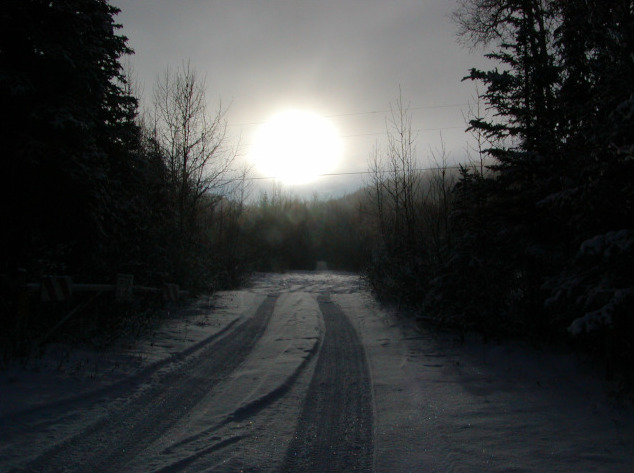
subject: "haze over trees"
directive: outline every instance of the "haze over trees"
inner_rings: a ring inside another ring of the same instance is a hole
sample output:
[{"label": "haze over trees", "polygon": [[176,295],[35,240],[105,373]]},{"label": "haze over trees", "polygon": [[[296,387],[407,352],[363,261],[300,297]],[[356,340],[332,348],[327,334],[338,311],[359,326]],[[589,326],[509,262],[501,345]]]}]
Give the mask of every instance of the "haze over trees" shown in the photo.
[{"label": "haze over trees", "polygon": [[363,193],[355,193],[343,198],[325,201],[301,199],[283,191],[280,187],[276,187],[271,193],[263,193],[255,204],[246,208],[241,227],[245,237],[243,250],[248,256],[251,269],[260,271],[313,270],[325,263],[325,269],[353,271],[357,272],[363,270],[367,257],[366,237],[364,216],[361,212],[363,201]]}]

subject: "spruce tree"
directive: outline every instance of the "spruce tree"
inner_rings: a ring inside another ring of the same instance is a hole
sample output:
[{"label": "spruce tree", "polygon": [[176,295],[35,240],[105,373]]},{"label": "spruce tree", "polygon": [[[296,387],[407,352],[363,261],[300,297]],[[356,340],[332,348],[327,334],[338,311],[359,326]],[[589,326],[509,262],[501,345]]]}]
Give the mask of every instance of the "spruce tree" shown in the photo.
[{"label": "spruce tree", "polygon": [[9,0],[3,3],[0,28],[3,32],[0,41],[0,88],[4,117],[0,133],[3,148],[4,164],[0,186],[3,192],[0,217],[8,230],[9,244],[3,248],[3,270],[11,272],[23,265],[34,272],[47,271],[63,272],[80,269],[111,235],[112,212],[122,200],[114,189],[126,187],[121,182],[131,168],[129,149],[138,131],[133,121],[136,111],[136,99],[126,91],[120,59],[131,51],[126,44],[126,38],[116,33],[118,25],[113,21],[118,9],[101,0]]},{"label": "spruce tree", "polygon": [[557,59],[554,55],[552,25],[555,20],[554,2],[543,0],[521,0],[493,1],[475,0],[463,2],[456,16],[463,38],[475,45],[495,44],[495,50],[485,56],[499,64],[491,70],[472,69],[466,78],[483,83],[485,92],[480,97],[495,116],[491,120],[476,118],[470,121],[470,128],[482,133],[490,141],[498,144],[484,151],[496,160],[491,168],[494,172],[485,188],[489,194],[486,199],[486,220],[492,229],[489,244],[495,247],[492,258],[484,264],[497,273],[498,284],[506,289],[494,310],[520,318],[514,323],[532,330],[540,330],[544,323],[539,302],[542,278],[551,271],[559,246],[557,223],[542,205],[544,198],[560,188],[555,176],[559,171],[560,162],[558,129],[559,114],[555,95],[561,80]]},{"label": "spruce tree", "polygon": [[561,324],[574,334],[588,340],[587,346],[604,353],[611,373],[617,366],[631,371],[634,361],[634,350],[631,343],[634,336],[634,279],[631,269],[634,262],[634,55],[634,3],[629,0],[619,0],[606,3],[593,0],[564,0],[558,4],[561,20],[557,33],[557,47],[566,73],[559,96],[563,117],[561,127],[563,132],[562,149],[570,164],[565,187],[551,198],[552,205],[563,215],[571,237],[567,263],[548,284],[552,291],[549,303]]}]

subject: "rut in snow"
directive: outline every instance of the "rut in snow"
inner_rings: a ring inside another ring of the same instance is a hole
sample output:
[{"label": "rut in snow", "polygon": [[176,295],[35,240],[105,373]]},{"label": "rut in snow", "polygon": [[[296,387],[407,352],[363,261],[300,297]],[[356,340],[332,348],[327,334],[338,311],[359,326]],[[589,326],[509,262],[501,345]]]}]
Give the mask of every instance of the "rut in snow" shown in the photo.
[{"label": "rut in snow", "polygon": [[373,408],[370,376],[364,350],[356,331],[343,311],[331,301],[329,293],[318,296],[318,302],[325,322],[325,335],[297,428],[286,454],[282,468],[282,472],[372,472],[373,454]]},{"label": "rut in snow", "polygon": [[25,471],[40,472],[64,472],[87,471],[114,472],[122,471],[127,463],[190,411],[216,384],[226,378],[245,359],[265,330],[273,311],[278,295],[269,295],[262,303],[253,317],[246,321],[226,336],[202,350],[197,356],[191,358],[179,369],[164,376],[156,386],[124,405],[76,436],[44,453],[26,466]]}]

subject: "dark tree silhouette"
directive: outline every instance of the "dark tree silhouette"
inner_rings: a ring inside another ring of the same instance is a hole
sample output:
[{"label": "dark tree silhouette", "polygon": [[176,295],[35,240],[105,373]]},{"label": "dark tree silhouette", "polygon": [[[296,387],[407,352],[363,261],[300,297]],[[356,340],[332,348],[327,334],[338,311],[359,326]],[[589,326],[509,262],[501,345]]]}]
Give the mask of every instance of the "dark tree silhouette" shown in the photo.
[{"label": "dark tree silhouette", "polygon": [[117,27],[113,18],[118,10],[102,0],[41,1],[37,0],[10,0],[3,4],[0,27],[3,32],[0,42],[0,88],[4,117],[0,131],[4,160],[2,179],[1,217],[8,237],[8,244],[2,248],[3,271],[13,272],[18,266],[28,266],[31,271],[78,270],[110,235],[106,222],[112,220],[116,197],[113,191],[132,167],[129,156],[131,143],[135,143],[137,128],[133,121],[136,111],[136,99],[125,91],[125,82],[119,59],[130,52],[124,36],[116,34]]}]

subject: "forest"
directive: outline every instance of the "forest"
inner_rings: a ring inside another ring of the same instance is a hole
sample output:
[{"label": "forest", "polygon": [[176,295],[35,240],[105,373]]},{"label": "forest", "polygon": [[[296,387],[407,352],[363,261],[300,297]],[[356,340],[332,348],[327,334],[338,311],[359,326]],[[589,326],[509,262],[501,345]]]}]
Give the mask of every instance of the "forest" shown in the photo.
[{"label": "forest", "polygon": [[[84,283],[110,281],[119,273],[132,274],[138,284],[159,285],[171,281],[195,294],[246,284],[251,272],[324,268],[362,272],[378,297],[409,307],[421,323],[480,334],[487,340],[509,338],[568,345],[601,359],[609,377],[618,379],[624,389],[632,389],[634,358],[634,54],[634,3],[629,0],[461,0],[453,18],[461,44],[488,57],[492,68],[467,70],[462,80],[474,82],[478,97],[465,126],[477,145],[459,168],[449,166],[443,150],[436,151],[436,168],[420,172],[407,104],[401,97],[393,104],[385,140],[368,158],[368,185],[345,197],[326,201],[301,199],[279,188],[255,196],[250,192],[249,170],[241,168],[227,132],[227,109],[207,110],[206,84],[189,62],[165,70],[153,86],[151,106],[142,110],[133,76],[126,68],[126,58],[133,53],[115,20],[118,10],[105,0],[38,1],[8,0],[2,8],[0,48],[0,93],[5,117],[0,132],[3,145],[0,216],[5,234],[0,261],[2,334],[0,338],[3,360],[28,355],[38,344],[33,334],[45,332],[70,309],[66,304],[46,306],[21,294],[24,282],[37,282],[45,275],[67,275]],[[124,306],[104,297],[79,319],[66,324],[54,337],[84,340],[122,329],[131,312],[151,314],[154,301],[145,299]]]}]

